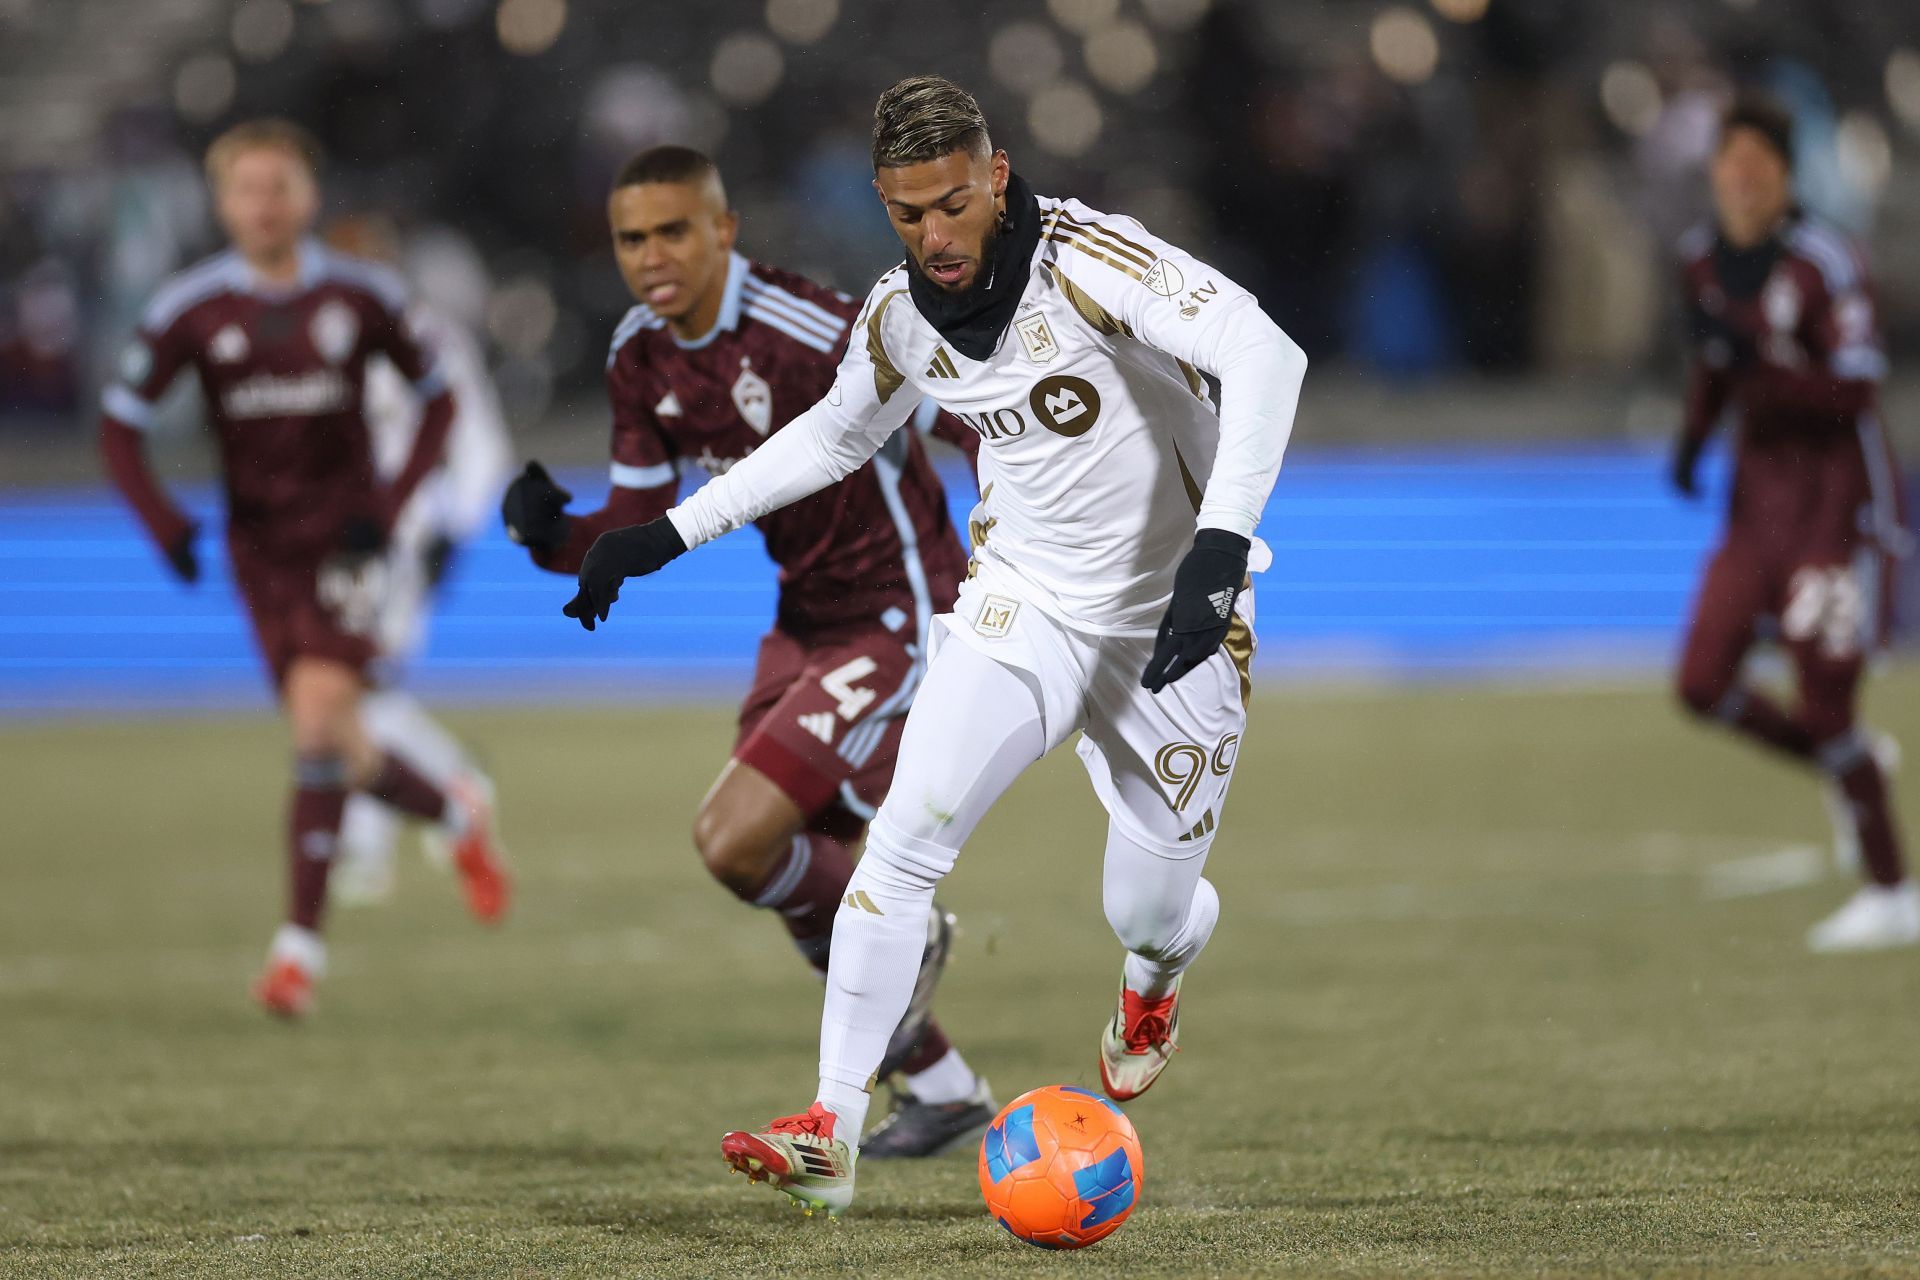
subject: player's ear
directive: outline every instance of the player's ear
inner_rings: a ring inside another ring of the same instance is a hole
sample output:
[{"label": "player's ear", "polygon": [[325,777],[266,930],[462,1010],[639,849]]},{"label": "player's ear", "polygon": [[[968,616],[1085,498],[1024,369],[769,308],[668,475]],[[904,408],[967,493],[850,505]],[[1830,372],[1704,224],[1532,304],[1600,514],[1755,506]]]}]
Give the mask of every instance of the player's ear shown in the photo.
[{"label": "player's ear", "polygon": [[737,211],[729,209],[718,217],[717,222],[719,245],[724,251],[731,252],[736,244],[739,226],[739,217]]},{"label": "player's ear", "polygon": [[990,188],[994,197],[998,199],[1004,195],[1010,176],[1010,163],[1007,153],[1003,150],[996,150],[992,156],[990,166]]}]

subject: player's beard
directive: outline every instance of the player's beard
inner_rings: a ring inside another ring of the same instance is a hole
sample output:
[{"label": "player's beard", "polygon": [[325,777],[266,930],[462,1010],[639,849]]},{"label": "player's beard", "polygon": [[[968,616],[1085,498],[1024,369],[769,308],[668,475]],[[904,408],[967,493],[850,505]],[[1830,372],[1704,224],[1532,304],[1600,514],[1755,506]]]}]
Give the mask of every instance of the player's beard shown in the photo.
[{"label": "player's beard", "polygon": [[917,264],[916,268],[927,282],[931,284],[958,307],[964,308],[977,299],[990,286],[994,273],[998,250],[1003,238],[1006,215],[1002,214],[994,219],[985,234],[978,256],[976,270],[972,278],[962,287],[955,289],[944,285],[927,272],[924,264]]},{"label": "player's beard", "polygon": [[1016,173],[1009,176],[1004,212],[984,236],[975,273],[968,286],[956,292],[941,286],[915,262],[907,280],[916,309],[962,354],[974,360],[987,360],[1012,321],[1029,279],[1031,259],[1039,243],[1041,226],[1037,202],[1031,190]]}]

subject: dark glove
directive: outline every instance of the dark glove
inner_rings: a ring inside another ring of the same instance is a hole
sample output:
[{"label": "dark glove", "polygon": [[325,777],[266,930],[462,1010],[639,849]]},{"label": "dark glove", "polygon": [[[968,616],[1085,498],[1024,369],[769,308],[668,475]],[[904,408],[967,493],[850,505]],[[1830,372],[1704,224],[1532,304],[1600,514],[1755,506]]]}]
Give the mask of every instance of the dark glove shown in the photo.
[{"label": "dark glove", "polygon": [[529,461],[521,475],[515,478],[503,497],[501,513],[508,534],[516,543],[543,551],[563,544],[568,536],[570,521],[564,510],[572,495],[556,483],[538,461]]},{"label": "dark glove", "polygon": [[1202,529],[1196,533],[1193,547],[1177,567],[1171,602],[1160,627],[1153,652],[1141,679],[1142,686],[1155,694],[1206,660],[1221,646],[1230,628],[1235,600],[1246,578],[1250,539],[1224,530]]},{"label": "dark glove", "polygon": [[384,522],[374,516],[362,514],[349,517],[342,528],[338,550],[347,557],[364,559],[377,555],[386,548],[387,530]]},{"label": "dark glove", "polygon": [[684,553],[688,547],[668,518],[662,517],[647,523],[609,531],[595,540],[584,559],[579,575],[579,591],[563,609],[563,613],[578,620],[587,631],[595,630],[596,620],[605,622],[626,578],[651,574]]},{"label": "dark glove", "polygon": [[1693,324],[1694,335],[1702,354],[1710,365],[1728,372],[1738,373],[1752,365],[1758,358],[1757,342],[1752,334],[1732,324],[1723,316],[1697,312]]},{"label": "dark glove", "polygon": [[457,545],[448,535],[443,532],[433,535],[422,552],[423,569],[429,589],[437,589],[445,579],[456,553]]},{"label": "dark glove", "polygon": [[1697,465],[1702,449],[1701,443],[1683,437],[1675,446],[1670,466],[1670,480],[1674,488],[1684,497],[1693,498],[1698,496]]},{"label": "dark glove", "polygon": [[200,566],[194,545],[201,526],[196,522],[189,522],[184,530],[164,550],[165,558],[177,578],[183,583],[189,585],[197,584],[200,577]]}]

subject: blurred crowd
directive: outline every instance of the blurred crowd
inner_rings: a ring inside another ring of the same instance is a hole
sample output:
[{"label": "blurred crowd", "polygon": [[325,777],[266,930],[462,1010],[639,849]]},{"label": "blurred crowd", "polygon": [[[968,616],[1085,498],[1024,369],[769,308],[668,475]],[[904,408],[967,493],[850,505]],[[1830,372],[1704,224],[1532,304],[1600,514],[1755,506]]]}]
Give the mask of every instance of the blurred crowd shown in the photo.
[{"label": "blurred crowd", "polygon": [[1703,210],[1702,170],[1719,104],[1735,82],[1766,85],[1795,111],[1803,199],[1871,246],[1896,353],[1920,323],[1920,147],[1920,7],[1907,0],[1633,0],[987,0],[961,8],[868,0],[507,0],[0,0],[0,429],[79,432],[110,358],[160,280],[218,245],[197,163],[204,142],[233,120],[268,113],[299,120],[326,146],[328,216],[350,241],[398,256],[435,307],[484,335],[510,418],[523,423],[566,399],[596,396],[605,338],[627,302],[608,250],[602,201],[610,174],[631,150],[670,139],[710,149],[726,172],[748,251],[858,293],[898,252],[868,187],[867,130],[873,96],[900,74],[937,69],[974,88],[1012,159],[1038,188],[1132,215],[1239,276],[1318,360],[1406,382],[1454,373],[1661,372],[1673,365],[1669,246]]}]

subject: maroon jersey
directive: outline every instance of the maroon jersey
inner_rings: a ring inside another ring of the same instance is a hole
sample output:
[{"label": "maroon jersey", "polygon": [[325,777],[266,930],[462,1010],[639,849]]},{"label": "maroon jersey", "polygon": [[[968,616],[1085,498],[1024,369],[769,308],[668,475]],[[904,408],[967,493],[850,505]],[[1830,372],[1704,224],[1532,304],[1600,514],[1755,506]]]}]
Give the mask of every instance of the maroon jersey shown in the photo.
[{"label": "maroon jersey", "polygon": [[[698,343],[683,343],[646,306],[633,307],[615,331],[606,374],[612,410],[612,495],[606,512],[576,520],[568,546],[541,563],[571,570],[615,511],[621,524],[658,518],[676,501],[680,473],[690,467],[719,475],[823,396],[832,385],[857,303],[794,274],[732,256],[717,327]],[[876,625],[924,638],[928,617],[950,607],[965,569],[965,557],[948,512],[943,489],[918,436],[923,430],[977,450],[976,434],[931,409],[914,428],[900,431],[871,461],[841,481],[756,522],[781,573],[777,626],[802,637]]]},{"label": "maroon jersey", "polygon": [[1856,251],[1839,233],[1796,215],[1773,241],[1750,251],[1735,251],[1704,227],[1683,241],[1683,285],[1694,342],[1684,433],[1696,447],[1731,409],[1738,434],[1728,536],[1789,548],[1817,538],[1838,551],[1862,541],[1895,552],[1905,547],[1892,453],[1878,416],[1878,386],[1886,371],[1872,289]]},{"label": "maroon jersey", "polygon": [[[103,402],[108,420],[143,432],[153,423],[155,402],[179,373],[191,366],[199,381],[209,426],[217,442],[233,540],[254,553],[278,559],[308,559],[334,549],[346,522],[356,516],[390,519],[389,496],[378,482],[369,435],[361,410],[366,365],[375,353],[386,355],[428,402],[444,396],[445,386],[430,354],[405,320],[405,289],[396,273],[309,243],[301,247],[299,279],[290,286],[274,287],[258,280],[238,253],[224,252],[179,274],[156,294]],[[411,465],[398,489],[418,482]]]}]

